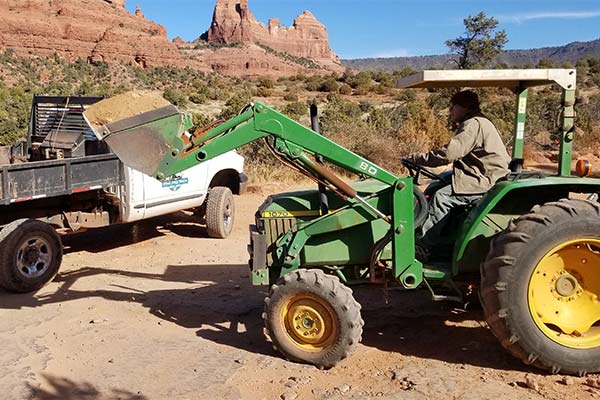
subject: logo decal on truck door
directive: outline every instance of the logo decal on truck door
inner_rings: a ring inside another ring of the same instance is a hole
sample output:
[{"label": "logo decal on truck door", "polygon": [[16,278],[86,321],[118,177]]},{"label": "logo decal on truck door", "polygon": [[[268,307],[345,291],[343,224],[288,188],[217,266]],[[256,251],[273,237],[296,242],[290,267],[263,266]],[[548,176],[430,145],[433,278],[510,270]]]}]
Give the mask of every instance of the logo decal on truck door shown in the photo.
[{"label": "logo decal on truck door", "polygon": [[172,191],[176,191],[180,189],[182,185],[188,184],[189,181],[188,178],[183,178],[180,176],[175,176],[170,179],[162,183],[162,187],[164,188],[168,188]]}]

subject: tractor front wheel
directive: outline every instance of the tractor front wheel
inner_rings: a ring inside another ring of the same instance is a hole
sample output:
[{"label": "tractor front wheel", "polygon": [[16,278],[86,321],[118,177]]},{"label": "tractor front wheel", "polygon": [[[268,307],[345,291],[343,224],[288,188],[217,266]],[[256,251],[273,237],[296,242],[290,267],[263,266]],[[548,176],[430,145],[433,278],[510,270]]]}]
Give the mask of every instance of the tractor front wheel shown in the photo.
[{"label": "tractor front wheel", "polygon": [[323,271],[314,269],[310,270],[301,269],[283,276],[271,288],[269,295],[265,300],[265,309],[263,315],[267,332],[273,343],[274,348],[290,360],[312,364],[321,368],[329,368],[346,358],[361,340],[363,321],[360,314],[360,305],[354,298],[351,289],[341,283],[337,277],[325,274]]},{"label": "tractor front wheel", "polygon": [[526,363],[558,373],[583,375],[600,370],[600,203],[582,200],[561,200],[532,208],[531,212],[518,218],[493,241],[490,251],[482,267],[481,297],[487,322],[503,346],[515,356]]}]

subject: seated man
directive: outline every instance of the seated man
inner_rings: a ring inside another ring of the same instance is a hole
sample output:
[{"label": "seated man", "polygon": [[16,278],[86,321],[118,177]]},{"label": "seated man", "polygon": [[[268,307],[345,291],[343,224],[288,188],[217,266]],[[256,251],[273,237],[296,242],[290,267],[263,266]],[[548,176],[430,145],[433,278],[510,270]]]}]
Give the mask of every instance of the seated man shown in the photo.
[{"label": "seated man", "polygon": [[409,160],[424,166],[435,167],[453,163],[451,184],[442,187],[430,198],[428,215],[421,228],[419,258],[425,262],[430,254],[435,252],[437,246],[440,242],[440,237],[451,210],[456,207],[469,205],[482,197],[495,183],[500,178],[507,175],[510,158],[497,130],[490,120],[481,113],[478,96],[474,91],[466,90],[457,93],[452,97],[449,111],[452,121],[458,125],[456,133],[447,146],[427,153],[412,156]]}]

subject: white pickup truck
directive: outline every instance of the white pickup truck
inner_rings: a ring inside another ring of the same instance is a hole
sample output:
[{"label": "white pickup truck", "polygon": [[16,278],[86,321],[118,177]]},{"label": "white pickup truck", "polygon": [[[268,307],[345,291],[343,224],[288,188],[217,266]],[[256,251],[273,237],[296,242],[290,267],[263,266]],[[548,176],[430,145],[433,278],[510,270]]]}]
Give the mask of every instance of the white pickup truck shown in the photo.
[{"label": "white pickup truck", "polygon": [[163,183],[126,166],[110,151],[106,144],[97,140],[82,115],[86,107],[103,98],[34,96],[32,107],[29,132],[26,141],[17,146],[0,148],[0,283],[0,287],[10,291],[23,292],[37,290],[55,277],[62,261],[62,245],[60,236],[115,224],[129,223],[182,210],[192,210],[206,225],[208,236],[216,238],[226,238],[231,231],[234,218],[233,194],[239,195],[244,191],[247,179],[243,172],[243,157],[233,151],[192,168]]}]

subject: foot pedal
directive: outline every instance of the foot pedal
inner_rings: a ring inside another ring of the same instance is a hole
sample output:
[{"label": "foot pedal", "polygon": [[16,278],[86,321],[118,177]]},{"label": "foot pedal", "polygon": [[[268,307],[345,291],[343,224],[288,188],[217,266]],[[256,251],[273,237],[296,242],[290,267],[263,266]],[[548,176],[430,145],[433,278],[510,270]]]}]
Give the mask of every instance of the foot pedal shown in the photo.
[{"label": "foot pedal", "polygon": [[452,280],[444,280],[444,283],[448,283],[448,289],[455,294],[442,294],[438,293],[436,294],[434,290],[425,277],[423,280],[430,292],[432,296],[433,301],[451,301],[456,302],[463,303],[463,297],[460,291],[456,286]]}]

